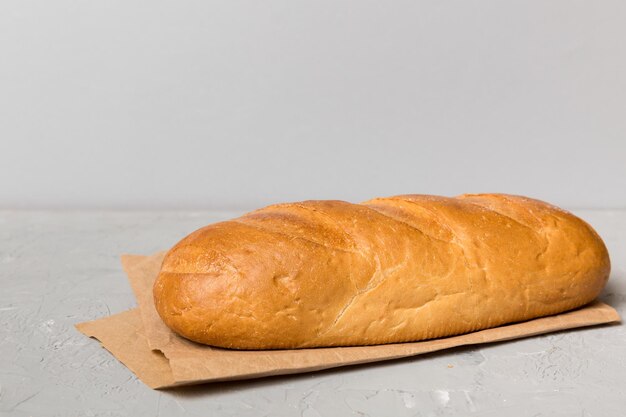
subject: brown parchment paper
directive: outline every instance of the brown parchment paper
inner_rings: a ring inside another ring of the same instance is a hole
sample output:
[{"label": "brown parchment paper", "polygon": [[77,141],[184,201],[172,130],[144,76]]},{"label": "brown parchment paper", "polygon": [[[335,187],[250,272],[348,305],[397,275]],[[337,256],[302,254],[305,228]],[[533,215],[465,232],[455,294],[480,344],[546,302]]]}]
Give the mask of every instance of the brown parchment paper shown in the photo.
[{"label": "brown parchment paper", "polygon": [[508,340],[568,329],[621,321],[619,315],[612,307],[597,301],[574,311],[457,336],[418,342],[359,347],[342,347],[286,350],[242,351],[214,348],[189,341],[176,335],[162,322],[155,309],[152,296],[152,284],[158,273],[165,252],[161,252],[151,256],[127,255],[122,256],[122,262],[138,302],[138,308],[94,321],[82,323],[75,326],[86,335],[95,338],[151,388],[159,388],[219,381],[256,378],[265,376],[308,372],[342,366],[400,358],[427,353],[459,346]]}]

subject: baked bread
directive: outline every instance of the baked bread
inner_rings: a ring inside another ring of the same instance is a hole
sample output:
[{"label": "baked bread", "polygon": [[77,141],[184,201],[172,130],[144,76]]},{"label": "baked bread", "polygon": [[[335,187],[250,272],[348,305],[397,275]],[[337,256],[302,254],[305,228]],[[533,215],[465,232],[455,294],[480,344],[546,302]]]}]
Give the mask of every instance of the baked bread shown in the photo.
[{"label": "baked bread", "polygon": [[186,237],[167,252],[153,290],[156,309],[166,325],[181,336],[203,344],[236,349],[267,349],[386,344],[449,336],[563,312],[584,305],[597,297],[609,277],[610,261],[604,242],[586,222],[563,210],[535,199],[502,194],[467,194],[455,198],[421,195],[404,195],[370,200],[358,205],[340,201],[311,201],[273,205],[232,220],[205,226]]}]

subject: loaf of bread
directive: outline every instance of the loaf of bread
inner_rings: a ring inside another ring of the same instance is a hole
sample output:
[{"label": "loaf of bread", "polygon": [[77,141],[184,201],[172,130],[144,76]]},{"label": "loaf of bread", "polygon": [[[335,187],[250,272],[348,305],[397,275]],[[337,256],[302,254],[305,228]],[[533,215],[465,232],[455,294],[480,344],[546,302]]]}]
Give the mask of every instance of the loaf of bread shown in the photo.
[{"label": "loaf of bread", "polygon": [[598,234],[583,220],[557,207],[530,198],[501,194],[467,194],[455,198],[421,195],[406,195],[374,199],[357,205],[341,201],[311,201],[273,205],[232,220],[209,225],[185,237],[166,254],[153,290],[156,309],[167,326],[183,337],[212,346],[240,349],[266,349],[366,345],[404,342],[449,336],[558,313],[582,306],[597,297],[609,277],[610,265],[607,249]]}]

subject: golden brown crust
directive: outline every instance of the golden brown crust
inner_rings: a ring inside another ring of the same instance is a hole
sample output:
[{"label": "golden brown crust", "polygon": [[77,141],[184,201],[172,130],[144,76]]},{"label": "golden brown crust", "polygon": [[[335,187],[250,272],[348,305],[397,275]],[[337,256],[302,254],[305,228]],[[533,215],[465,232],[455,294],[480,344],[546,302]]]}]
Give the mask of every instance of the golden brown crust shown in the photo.
[{"label": "golden brown crust", "polygon": [[168,326],[186,338],[214,346],[242,349],[264,349],[383,344],[443,337],[562,312],[592,302],[608,280],[610,265],[606,247],[595,231],[584,221],[565,211],[538,200],[503,194],[472,194],[451,198],[421,195],[404,195],[370,200],[358,205],[340,201],[310,201],[269,206],[230,221],[209,225],[186,237],[169,251],[153,288],[157,311]]}]

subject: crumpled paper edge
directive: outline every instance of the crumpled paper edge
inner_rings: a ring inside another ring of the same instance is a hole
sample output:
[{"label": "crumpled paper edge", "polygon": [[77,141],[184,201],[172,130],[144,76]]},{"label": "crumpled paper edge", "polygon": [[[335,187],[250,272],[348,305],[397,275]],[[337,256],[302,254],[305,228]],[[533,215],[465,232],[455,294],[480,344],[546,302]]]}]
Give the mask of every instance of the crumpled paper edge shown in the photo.
[{"label": "crumpled paper edge", "polygon": [[[448,349],[453,347],[518,339],[563,330],[619,322],[620,317],[616,310],[604,303],[596,301],[578,309],[560,314],[450,337],[417,342],[357,347],[343,347],[273,351],[253,351],[260,353],[257,358],[243,357],[244,363],[233,357],[233,351],[204,347],[213,351],[210,357],[186,354],[177,356],[177,351],[155,350],[163,341],[150,340],[146,333],[145,320],[150,320],[151,314],[138,308],[93,321],[77,324],[77,329],[88,336],[98,339],[103,346],[151,388],[160,388],[220,381],[258,378],[268,376],[310,372],[339,367],[408,357]],[[131,276],[134,266],[140,265],[151,258],[162,256],[162,252],[149,257],[136,255],[123,255],[124,270]],[[139,285],[130,278],[137,299],[141,301],[147,286]],[[283,366],[277,366],[272,355],[281,354]],[[145,309],[146,303],[139,302],[140,308]],[[218,351],[224,351],[225,355],[220,356]],[[179,337],[173,334],[167,337]]]}]

